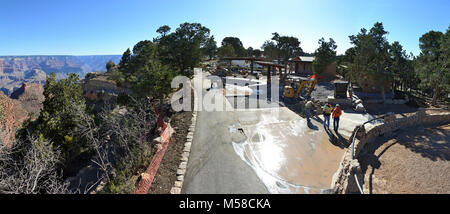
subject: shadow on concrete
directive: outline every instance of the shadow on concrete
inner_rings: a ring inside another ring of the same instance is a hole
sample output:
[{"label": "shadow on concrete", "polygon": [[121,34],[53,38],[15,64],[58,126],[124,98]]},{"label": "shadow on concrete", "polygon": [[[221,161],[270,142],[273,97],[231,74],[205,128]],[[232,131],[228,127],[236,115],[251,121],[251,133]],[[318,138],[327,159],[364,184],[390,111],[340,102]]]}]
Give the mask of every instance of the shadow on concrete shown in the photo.
[{"label": "shadow on concrete", "polygon": [[316,130],[318,130],[320,129],[316,126],[310,121],[308,121],[307,124],[310,129],[318,131]]},{"label": "shadow on concrete", "polygon": [[328,135],[329,137],[329,141],[334,145],[342,149],[347,148],[348,148],[350,144],[341,134],[337,133],[336,132],[336,136],[330,129],[324,127],[324,129]]}]

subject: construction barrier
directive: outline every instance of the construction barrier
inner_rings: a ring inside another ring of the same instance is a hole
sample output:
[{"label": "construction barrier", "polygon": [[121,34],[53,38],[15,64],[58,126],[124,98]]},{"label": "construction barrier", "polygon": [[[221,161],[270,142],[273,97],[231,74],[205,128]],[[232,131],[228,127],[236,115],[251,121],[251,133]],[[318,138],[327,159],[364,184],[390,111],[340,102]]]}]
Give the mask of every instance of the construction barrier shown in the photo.
[{"label": "construction barrier", "polygon": [[170,141],[170,127],[164,122],[161,114],[157,110],[155,106],[154,107],[157,118],[156,124],[157,126],[157,130],[161,130],[160,133],[162,140],[161,146],[158,148],[151,161],[150,164],[141,178],[141,179],[134,192],[134,194],[147,194],[153,182],[155,176],[168,146]]}]

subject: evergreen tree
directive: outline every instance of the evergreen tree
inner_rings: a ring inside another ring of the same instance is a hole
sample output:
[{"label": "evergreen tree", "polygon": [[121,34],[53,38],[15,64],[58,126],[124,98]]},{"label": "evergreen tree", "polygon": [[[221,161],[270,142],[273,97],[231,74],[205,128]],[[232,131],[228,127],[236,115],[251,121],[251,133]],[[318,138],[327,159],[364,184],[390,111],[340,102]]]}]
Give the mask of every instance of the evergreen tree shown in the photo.
[{"label": "evergreen tree", "polygon": [[425,90],[432,91],[433,96],[432,101],[432,105],[436,105],[437,101],[441,94],[447,94],[450,90],[450,61],[449,57],[450,53],[450,26],[444,35],[442,32],[431,31],[425,34],[419,39],[421,52],[417,60],[417,71],[421,81],[420,83],[420,87]]},{"label": "evergreen tree", "polygon": [[335,42],[332,38],[330,38],[328,43],[322,37],[319,41],[319,48],[315,51],[314,56],[315,54],[315,59],[313,63],[312,64],[312,68],[314,73],[319,74],[323,73],[326,67],[327,66],[332,63],[335,62],[336,58],[336,50],[337,46]]}]

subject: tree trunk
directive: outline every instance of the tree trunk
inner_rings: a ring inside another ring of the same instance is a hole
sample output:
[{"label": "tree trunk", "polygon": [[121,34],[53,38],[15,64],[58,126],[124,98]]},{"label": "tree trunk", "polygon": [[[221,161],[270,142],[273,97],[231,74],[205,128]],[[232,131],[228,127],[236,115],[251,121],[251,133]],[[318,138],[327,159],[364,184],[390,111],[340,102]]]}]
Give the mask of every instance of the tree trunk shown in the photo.
[{"label": "tree trunk", "polygon": [[434,89],[433,97],[432,102],[432,106],[436,106],[437,102],[437,100],[439,93],[439,89],[437,83]]},{"label": "tree trunk", "polygon": [[383,83],[381,87],[381,91],[382,95],[383,104],[386,104],[386,100],[385,87],[384,80]]}]

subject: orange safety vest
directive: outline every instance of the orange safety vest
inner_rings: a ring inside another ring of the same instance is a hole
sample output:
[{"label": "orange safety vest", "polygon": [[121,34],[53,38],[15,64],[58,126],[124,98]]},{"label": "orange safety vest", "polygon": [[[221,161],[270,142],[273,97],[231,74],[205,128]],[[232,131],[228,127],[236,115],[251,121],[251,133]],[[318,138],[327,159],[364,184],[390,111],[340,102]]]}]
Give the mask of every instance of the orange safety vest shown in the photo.
[{"label": "orange safety vest", "polygon": [[339,118],[342,114],[342,112],[340,108],[338,107],[336,108],[335,108],[332,114],[333,118]]}]

